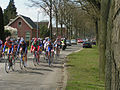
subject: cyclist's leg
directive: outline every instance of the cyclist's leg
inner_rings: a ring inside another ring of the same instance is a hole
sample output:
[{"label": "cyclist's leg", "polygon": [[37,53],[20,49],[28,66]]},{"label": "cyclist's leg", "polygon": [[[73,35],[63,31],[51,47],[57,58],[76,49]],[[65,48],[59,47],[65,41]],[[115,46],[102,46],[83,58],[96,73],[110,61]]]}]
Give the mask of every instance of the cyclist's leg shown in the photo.
[{"label": "cyclist's leg", "polygon": [[38,46],[37,55],[38,62],[39,62],[40,54],[39,56],[40,50],[40,46]]},{"label": "cyclist's leg", "polygon": [[25,61],[24,65],[27,66],[27,52],[25,55]]},{"label": "cyclist's leg", "polygon": [[23,62],[22,58],[23,60],[23,53],[21,51],[20,55],[21,54],[20,60],[22,61],[20,62]]},{"label": "cyclist's leg", "polygon": [[24,67],[28,66],[27,65],[27,51],[23,50],[25,51],[23,51],[25,59],[24,62]]},{"label": "cyclist's leg", "polygon": [[49,66],[51,62],[50,59],[50,51],[48,51],[48,62]]},{"label": "cyclist's leg", "polygon": [[38,64],[40,62],[39,58],[40,59],[39,51],[37,54],[38,60]]},{"label": "cyclist's leg", "polygon": [[60,53],[60,45],[58,48],[58,57]]},{"label": "cyclist's leg", "polygon": [[58,46],[56,49],[56,54],[58,57]]},{"label": "cyclist's leg", "polygon": [[[12,52],[12,48],[10,48],[9,51],[9,58],[10,66],[12,66],[12,61],[13,57],[12,59],[13,55],[11,52]],[[12,57],[11,58],[11,56],[12,56]]]}]

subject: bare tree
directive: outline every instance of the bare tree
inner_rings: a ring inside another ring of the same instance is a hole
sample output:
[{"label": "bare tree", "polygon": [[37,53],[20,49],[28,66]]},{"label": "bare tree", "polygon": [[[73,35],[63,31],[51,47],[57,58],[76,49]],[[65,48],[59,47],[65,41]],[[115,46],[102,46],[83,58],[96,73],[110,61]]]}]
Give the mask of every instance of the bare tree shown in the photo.
[{"label": "bare tree", "polygon": [[50,20],[50,28],[49,26],[50,30],[50,37],[52,40],[52,23],[53,13],[52,15],[53,11],[53,2],[55,1],[51,0],[27,0],[31,2],[31,5],[28,6],[32,7],[36,7],[41,8],[45,11],[45,14],[46,12],[48,16],[49,14]]}]

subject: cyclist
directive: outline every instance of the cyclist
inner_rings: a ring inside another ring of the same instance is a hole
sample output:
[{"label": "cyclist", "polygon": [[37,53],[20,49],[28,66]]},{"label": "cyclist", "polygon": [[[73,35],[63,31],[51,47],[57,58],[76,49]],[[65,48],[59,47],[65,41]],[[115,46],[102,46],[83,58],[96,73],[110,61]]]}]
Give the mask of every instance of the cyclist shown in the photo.
[{"label": "cyclist", "polygon": [[46,37],[44,41],[43,40],[44,48],[44,53],[46,57],[47,60],[47,53],[48,55],[47,51],[48,41],[49,37]]},{"label": "cyclist", "polygon": [[38,38],[39,47],[39,51],[40,53],[38,54],[41,54],[43,49],[43,45],[42,40],[41,38]]},{"label": "cyclist", "polygon": [[0,40],[0,57],[2,57],[2,50],[3,44],[2,40]]},{"label": "cyclist", "polygon": [[35,57],[35,53],[37,50],[38,61],[39,63],[39,57],[40,59],[39,54],[39,49],[40,51],[39,43],[37,38],[35,38],[32,44],[31,49],[31,54],[33,51],[33,53]]},{"label": "cyclist", "polygon": [[[12,53],[14,49],[13,48],[12,38],[11,40],[10,37],[7,37],[6,40],[5,45],[4,43],[3,54],[4,54],[6,48],[8,48],[7,53],[9,56],[10,54],[13,55]],[[12,61],[8,61],[10,62],[10,66],[12,66]]]},{"label": "cyclist", "polygon": [[59,38],[57,38],[54,43],[55,53],[55,55],[56,53],[58,57],[60,53],[60,50],[61,42]]},{"label": "cyclist", "polygon": [[49,38],[47,42],[46,46],[47,44],[46,48],[46,52],[48,56],[49,67],[51,65],[52,61],[51,62],[52,58],[51,60],[52,53],[53,45],[50,39]]},{"label": "cyclist", "polygon": [[47,44],[46,49],[47,52],[51,52],[51,51],[53,47],[52,43],[50,39],[48,39],[46,46]]},{"label": "cyclist", "polygon": [[20,50],[21,56],[21,60],[22,62],[22,57],[25,53],[25,60],[24,67],[28,66],[27,65],[27,45],[24,39],[22,37],[21,39],[17,49],[17,53],[19,53]]}]

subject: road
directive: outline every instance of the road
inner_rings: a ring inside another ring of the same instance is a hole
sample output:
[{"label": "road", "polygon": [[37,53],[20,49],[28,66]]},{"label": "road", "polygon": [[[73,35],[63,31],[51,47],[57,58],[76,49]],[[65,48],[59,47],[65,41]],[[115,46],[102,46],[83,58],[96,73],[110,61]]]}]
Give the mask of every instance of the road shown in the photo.
[{"label": "road", "polygon": [[63,71],[63,65],[62,65],[64,62],[66,56],[71,53],[80,49],[81,47],[80,43],[79,45],[75,45],[68,47],[67,48],[65,51],[61,51],[61,53],[59,59],[53,63],[51,67],[49,67],[45,60],[44,61],[42,55],[41,58],[41,62],[39,66],[34,66],[32,61],[33,55],[29,53],[28,54],[28,60],[27,69],[23,70],[22,71],[19,67],[19,64],[17,63],[14,73],[11,69],[11,72],[10,73],[6,73],[4,69],[4,61],[0,62],[0,90],[62,90],[63,84],[63,80],[62,82],[63,78],[62,79],[63,75],[62,69]]}]

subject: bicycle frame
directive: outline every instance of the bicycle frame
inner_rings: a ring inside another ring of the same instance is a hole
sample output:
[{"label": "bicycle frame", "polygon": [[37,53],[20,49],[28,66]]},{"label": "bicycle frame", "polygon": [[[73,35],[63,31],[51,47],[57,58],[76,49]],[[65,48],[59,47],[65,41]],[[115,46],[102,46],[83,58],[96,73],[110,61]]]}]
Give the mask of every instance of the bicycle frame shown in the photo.
[{"label": "bicycle frame", "polygon": [[[13,65],[12,61],[12,57],[11,54],[5,54],[7,55],[7,59],[5,61],[5,70],[8,74],[10,70],[10,69]],[[14,71],[13,67],[12,70]],[[4,57],[5,59],[5,56]]]}]

